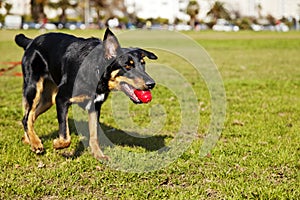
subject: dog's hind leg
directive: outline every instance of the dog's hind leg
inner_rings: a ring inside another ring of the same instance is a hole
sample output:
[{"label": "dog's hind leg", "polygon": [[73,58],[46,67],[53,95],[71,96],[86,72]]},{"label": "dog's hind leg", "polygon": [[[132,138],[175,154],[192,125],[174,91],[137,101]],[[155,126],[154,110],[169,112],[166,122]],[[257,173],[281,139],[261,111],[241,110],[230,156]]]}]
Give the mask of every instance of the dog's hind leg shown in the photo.
[{"label": "dog's hind leg", "polygon": [[25,143],[29,143],[31,146],[32,151],[33,151],[39,154],[43,152],[44,150],[42,143],[40,139],[36,134],[34,130],[34,123],[37,117],[36,112],[36,111],[41,99],[41,95],[43,91],[43,84],[44,78],[41,77],[35,84],[35,87],[27,87],[26,91],[24,91],[24,99],[23,101],[25,109],[25,114],[23,118],[23,124],[25,132],[25,136],[23,138],[23,142]]}]

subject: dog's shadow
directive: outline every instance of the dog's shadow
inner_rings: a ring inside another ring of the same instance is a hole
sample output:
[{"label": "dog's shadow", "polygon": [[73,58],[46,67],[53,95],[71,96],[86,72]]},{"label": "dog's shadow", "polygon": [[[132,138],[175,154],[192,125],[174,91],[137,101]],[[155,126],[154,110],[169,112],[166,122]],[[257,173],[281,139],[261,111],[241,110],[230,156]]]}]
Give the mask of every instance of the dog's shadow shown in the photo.
[{"label": "dog's shadow", "polygon": [[[117,145],[117,146],[138,147],[144,148],[147,151],[156,151],[166,146],[165,139],[170,136],[162,135],[142,135],[138,133],[131,133],[130,135],[126,132],[107,125],[103,123],[100,124],[102,131],[102,135],[98,133],[98,139],[99,137],[101,147]],[[88,132],[88,122],[84,121],[75,121],[72,119],[68,120],[69,125],[70,133],[74,134],[78,136],[86,136],[81,140],[76,142],[76,146],[74,150],[70,151],[62,151],[61,155],[68,158],[76,158],[81,156],[87,146],[88,146],[89,134],[85,134]],[[48,135],[41,136],[42,141],[52,140],[58,137],[57,130]],[[81,130],[78,130],[78,127],[81,127]]]}]

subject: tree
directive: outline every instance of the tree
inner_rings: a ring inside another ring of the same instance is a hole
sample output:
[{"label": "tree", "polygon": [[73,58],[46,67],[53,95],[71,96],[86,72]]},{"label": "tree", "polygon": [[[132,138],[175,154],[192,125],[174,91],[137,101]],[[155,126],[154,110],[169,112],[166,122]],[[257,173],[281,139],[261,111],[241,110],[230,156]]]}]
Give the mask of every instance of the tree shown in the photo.
[{"label": "tree", "polygon": [[216,1],[212,7],[208,12],[207,14],[208,16],[212,16],[215,22],[218,19],[222,18],[228,20],[230,20],[230,15],[228,11],[224,6],[224,3],[217,1]]},{"label": "tree", "polygon": [[35,22],[39,22],[45,15],[44,10],[44,6],[46,5],[47,1],[48,0],[32,0],[30,1],[31,9],[31,14],[32,18]]},{"label": "tree", "polygon": [[198,4],[197,0],[190,0],[188,5],[187,8],[187,13],[190,17],[190,24],[194,29],[195,25],[196,17],[198,15],[200,8],[199,4]]},{"label": "tree", "polygon": [[67,18],[66,11],[68,8],[76,8],[78,4],[79,3],[75,3],[71,4],[69,0],[61,0],[56,3],[48,3],[49,7],[56,9],[60,8],[62,11],[62,12],[59,17],[59,21],[63,23],[66,23],[67,22]]},{"label": "tree", "polygon": [[10,14],[10,11],[13,5],[9,3],[5,3],[4,7],[6,11],[7,14]]},{"label": "tree", "polygon": [[97,14],[97,22],[100,27],[101,17],[101,11],[104,10],[108,9],[109,7],[109,3],[105,0],[91,0],[92,5],[95,9]]},{"label": "tree", "polygon": [[98,25],[101,20],[101,12],[104,13],[104,21],[106,21],[111,18],[114,17],[115,17],[116,13],[123,13],[125,17],[126,14],[127,16],[126,8],[124,4],[124,0],[91,0],[92,5],[95,9],[97,13],[97,19]]}]

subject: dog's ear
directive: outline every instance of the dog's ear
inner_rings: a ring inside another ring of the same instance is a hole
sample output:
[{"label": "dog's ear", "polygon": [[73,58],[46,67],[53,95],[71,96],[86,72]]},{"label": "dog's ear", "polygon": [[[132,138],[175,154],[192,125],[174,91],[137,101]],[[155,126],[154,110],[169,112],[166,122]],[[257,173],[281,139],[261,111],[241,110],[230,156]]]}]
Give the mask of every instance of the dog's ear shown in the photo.
[{"label": "dog's ear", "polygon": [[143,49],[139,49],[140,53],[141,51],[142,57],[146,57],[145,56],[149,58],[149,59],[156,60],[158,57],[153,53]]},{"label": "dog's ear", "polygon": [[110,59],[116,57],[117,57],[118,52],[122,51],[121,50],[120,45],[115,35],[111,32],[109,28],[107,28],[105,32],[104,39],[104,56],[106,59]]}]

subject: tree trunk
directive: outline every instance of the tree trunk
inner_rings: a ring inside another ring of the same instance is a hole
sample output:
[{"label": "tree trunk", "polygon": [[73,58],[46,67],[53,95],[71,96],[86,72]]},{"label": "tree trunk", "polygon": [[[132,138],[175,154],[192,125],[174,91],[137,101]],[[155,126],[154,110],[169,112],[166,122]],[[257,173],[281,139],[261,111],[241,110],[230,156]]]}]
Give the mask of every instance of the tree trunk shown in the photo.
[{"label": "tree trunk", "polygon": [[31,0],[30,5],[31,3],[31,15],[34,22],[39,22],[40,20],[44,15],[44,7],[42,3],[36,3],[36,1],[35,0]]},{"label": "tree trunk", "polygon": [[191,27],[192,27],[193,30],[195,27],[195,25],[196,17],[194,16],[190,16],[190,22],[189,22]]},{"label": "tree trunk", "polygon": [[67,19],[66,18],[66,10],[64,9],[62,9],[62,14],[60,16],[60,22],[65,23],[66,23]]}]

